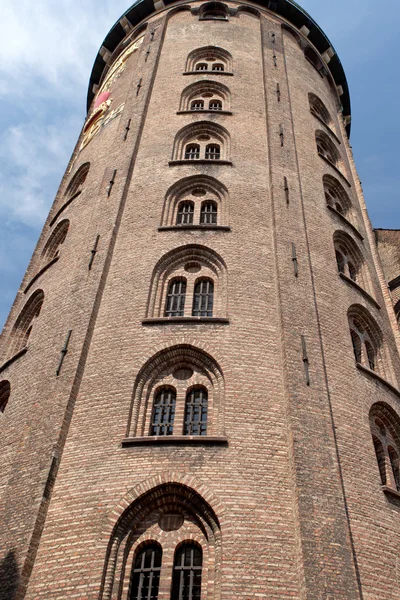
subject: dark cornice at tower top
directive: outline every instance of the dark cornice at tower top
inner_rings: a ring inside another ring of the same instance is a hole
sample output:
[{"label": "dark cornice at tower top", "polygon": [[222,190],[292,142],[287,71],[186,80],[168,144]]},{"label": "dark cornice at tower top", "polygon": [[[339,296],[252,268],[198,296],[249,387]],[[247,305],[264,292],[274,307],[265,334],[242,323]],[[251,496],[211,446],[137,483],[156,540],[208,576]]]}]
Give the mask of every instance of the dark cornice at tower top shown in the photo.
[{"label": "dark cornice at tower top", "polygon": [[[334,53],[328,67],[338,88],[342,88],[341,102],[343,107],[343,113],[345,117],[350,117],[351,112],[349,90],[345,74],[340,60],[328,38],[311,16],[292,0],[252,0],[252,4],[257,4],[281,16],[299,30],[304,27],[309,31],[307,38],[321,54],[331,49]],[[120,43],[126,37],[127,33],[120,22],[125,18],[133,28],[157,11],[152,0],[138,0],[120,18],[111,29],[106,37],[96,58],[92,71],[89,84],[87,102],[87,108],[89,109],[94,96],[93,86],[99,84],[106,64],[103,56],[105,50],[112,54]],[[174,4],[180,4],[175,0],[164,0],[163,5],[167,7]],[[346,130],[350,133],[350,123]]]}]

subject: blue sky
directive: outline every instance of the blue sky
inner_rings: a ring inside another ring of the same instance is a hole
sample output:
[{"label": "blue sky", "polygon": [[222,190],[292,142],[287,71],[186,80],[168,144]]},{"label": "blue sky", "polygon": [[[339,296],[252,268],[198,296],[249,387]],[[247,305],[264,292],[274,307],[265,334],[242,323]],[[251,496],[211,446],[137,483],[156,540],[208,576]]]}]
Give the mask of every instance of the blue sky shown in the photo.
[{"label": "blue sky", "polygon": [[[109,29],[131,4],[125,0],[64,0],[60,2],[45,0],[35,3],[30,0],[13,0],[0,7],[0,38],[2,42],[2,59],[0,63],[0,140],[0,329],[6,319],[84,120],[88,80],[97,51]],[[375,227],[400,228],[400,153],[398,147],[400,132],[399,100],[400,96],[399,57],[400,10],[396,0],[303,0],[299,3],[314,18],[330,39],[342,62],[349,83],[352,106],[352,128],[351,141],[372,222]]]}]

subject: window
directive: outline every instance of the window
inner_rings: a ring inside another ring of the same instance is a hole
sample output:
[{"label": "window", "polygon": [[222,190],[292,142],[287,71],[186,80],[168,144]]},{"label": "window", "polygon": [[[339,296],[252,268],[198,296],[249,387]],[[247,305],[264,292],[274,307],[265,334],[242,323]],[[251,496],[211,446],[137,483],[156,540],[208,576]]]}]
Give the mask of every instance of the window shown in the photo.
[{"label": "window", "polygon": [[321,131],[316,131],[316,142],[318,154],[323,157],[327,160],[333,165],[338,168],[341,166],[340,156],[335,146],[328,136],[328,135]]},{"label": "window", "polygon": [[202,279],[196,282],[194,290],[193,304],[192,315],[195,316],[212,317],[213,313],[213,307],[214,285],[212,280],[208,279]]},{"label": "window", "polygon": [[187,435],[206,435],[207,429],[208,396],[206,388],[197,388],[189,391],[186,397],[185,413],[184,434]]},{"label": "window", "polygon": [[162,548],[157,544],[153,544],[146,547],[138,553],[132,570],[129,600],[157,600],[158,596],[162,556]]},{"label": "window", "polygon": [[0,413],[4,413],[6,407],[9,400],[10,395],[11,391],[10,382],[6,380],[4,380],[0,382]]},{"label": "window", "polygon": [[228,11],[227,6],[221,3],[217,2],[211,2],[204,4],[200,7],[199,18],[201,20],[211,19],[222,20],[227,20]]},{"label": "window", "polygon": [[222,102],[219,100],[210,100],[209,105],[209,109],[212,110],[222,110]]},{"label": "window", "polygon": [[151,426],[150,435],[156,436],[163,435],[173,435],[173,430],[175,415],[176,391],[172,388],[166,388],[159,391],[156,395],[154,400],[152,421]]},{"label": "window", "polygon": [[177,224],[193,224],[194,208],[194,202],[188,201],[184,201],[179,204],[177,218]]},{"label": "window", "polygon": [[44,294],[42,290],[36,290],[31,296],[26,303],[16,321],[10,335],[11,340],[10,347],[10,356],[15,355],[25,347],[31,334],[33,325],[34,322],[39,315],[44,301]]},{"label": "window", "polygon": [[325,124],[330,128],[332,124],[332,119],[329,112],[324,104],[315,94],[309,93],[309,100],[310,110],[314,116],[315,116]]},{"label": "window", "polygon": [[200,157],[200,146],[197,144],[189,144],[186,146],[185,153],[185,159],[193,160],[195,159],[199,159]]},{"label": "window", "polygon": [[171,600],[200,600],[201,596],[202,555],[202,551],[197,545],[191,544],[184,544],[176,551],[173,570],[173,578]]},{"label": "window", "polygon": [[346,233],[342,231],[335,231],[333,238],[338,271],[356,283],[368,292],[369,280],[367,270],[362,252],[354,240]]},{"label": "window", "polygon": [[356,362],[369,369],[378,372],[383,376],[384,363],[383,359],[382,334],[376,323],[366,309],[360,305],[354,305],[348,310],[349,325],[354,355]]},{"label": "window", "polygon": [[186,291],[186,279],[173,279],[169,284],[166,302],[165,312],[165,316],[170,317],[184,316],[184,311]]},{"label": "window", "polygon": [[86,179],[89,172],[90,167],[90,163],[84,163],[77,171],[71,180],[66,189],[65,194],[68,198],[70,198],[81,192]]},{"label": "window", "polygon": [[69,228],[69,220],[65,219],[57,224],[45,245],[42,254],[42,258],[44,263],[48,263],[59,255],[59,251],[60,247],[64,242],[66,238]]},{"label": "window", "polygon": [[222,72],[232,72],[232,55],[223,48],[215,46],[208,46],[194,49],[188,56],[186,64],[186,72],[201,71],[211,71],[215,73]]},{"label": "window", "polygon": [[317,53],[310,47],[312,46],[307,46],[304,51],[304,55],[305,57],[321,75],[325,75],[325,69],[322,61],[319,57]]},{"label": "window", "polygon": [[209,144],[206,146],[205,153],[205,158],[208,159],[215,160],[219,160],[220,158],[220,146],[216,144]]},{"label": "window", "polygon": [[325,198],[328,205],[351,222],[352,220],[352,206],[348,195],[338,180],[330,175],[324,175],[323,180]]},{"label": "window", "polygon": [[400,492],[400,463],[399,459],[400,453],[400,419],[396,412],[388,405],[384,403],[378,402],[372,406],[370,413],[370,423],[373,445],[377,462],[382,485]]},{"label": "window", "polygon": [[204,108],[204,101],[198,99],[191,102],[191,110],[203,110]]},{"label": "window", "polygon": [[211,200],[207,200],[201,204],[200,223],[203,224],[217,224],[217,213],[218,211],[216,202]]}]

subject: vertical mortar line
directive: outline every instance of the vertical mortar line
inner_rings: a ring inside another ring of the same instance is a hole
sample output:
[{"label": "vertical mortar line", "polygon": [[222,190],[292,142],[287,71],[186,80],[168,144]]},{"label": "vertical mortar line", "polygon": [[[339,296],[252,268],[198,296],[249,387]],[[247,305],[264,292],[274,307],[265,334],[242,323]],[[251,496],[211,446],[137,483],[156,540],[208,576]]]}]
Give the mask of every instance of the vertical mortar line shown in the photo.
[{"label": "vertical mortar line", "polygon": [[[270,186],[272,222],[272,233],[274,252],[274,270],[278,317],[280,325],[280,338],[281,360],[282,367],[281,374],[282,390],[286,399],[286,409],[287,415],[290,415],[290,392],[285,375],[285,367],[286,347],[284,333],[284,322],[281,299],[283,295],[280,280],[279,266],[277,258],[278,254],[278,249],[276,219],[275,197],[273,181],[272,156],[271,140],[269,133],[268,89],[265,70],[266,68],[266,62],[267,34],[265,33],[263,25],[267,28],[269,24],[269,20],[261,17],[260,21],[263,67],[262,71],[266,112],[267,151],[269,166],[269,176]],[[295,483],[294,447],[293,432],[288,420],[286,429],[288,446],[288,461],[292,471],[291,486],[293,497],[292,505],[294,530],[297,532],[297,541],[298,553],[296,553],[297,563],[297,570],[299,591],[301,595],[300,600],[307,600],[306,595],[306,581],[304,567],[304,555],[303,544],[300,532],[300,517],[298,509],[298,494]]]},{"label": "vertical mortar line", "polygon": [[304,199],[299,167],[299,163],[296,139],[292,107],[291,94],[288,75],[286,57],[285,52],[283,52],[284,67],[287,81],[289,110],[293,134],[293,140],[300,195],[301,212],[303,220],[306,244],[310,274],[313,300],[316,316],[317,325],[324,377],[325,380],[331,425],[335,448],[340,482],[349,536],[355,571],[360,598],[363,599],[362,587],[358,563],[352,531],[342,469],[339,450],[334,418],[325,356],[325,352],[322,335],[322,331],[316,294],[314,275],[312,265],[308,232],[305,214]]},{"label": "vertical mortar line", "polygon": [[[129,165],[125,183],[122,194],[103,268],[86,331],[71,390],[61,423],[58,439],[54,446],[54,455],[57,461],[54,473],[54,481],[56,480],[69,430],[75,403],[80,388],[100,306],[108,276],[117,236],[121,222],[132,177],[134,167],[143,130],[147,115],[151,95],[158,67],[160,55],[165,35],[167,20],[164,17],[164,26],[158,50],[138,131],[137,138]],[[28,590],[29,581],[45,522],[50,501],[42,497],[38,510],[21,573],[20,586],[15,600],[23,600]],[[53,485],[47,490],[51,496]],[[101,589],[104,585],[102,580]]]}]

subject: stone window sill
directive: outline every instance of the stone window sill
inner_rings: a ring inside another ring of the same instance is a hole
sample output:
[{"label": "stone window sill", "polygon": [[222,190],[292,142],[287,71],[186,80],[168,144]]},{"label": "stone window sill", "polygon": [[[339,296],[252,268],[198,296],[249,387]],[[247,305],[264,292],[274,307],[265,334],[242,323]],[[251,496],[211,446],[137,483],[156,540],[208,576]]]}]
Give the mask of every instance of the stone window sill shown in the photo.
[{"label": "stone window sill", "polygon": [[190,164],[191,165],[205,164],[214,165],[228,165],[232,166],[232,162],[228,160],[217,159],[181,159],[177,160],[173,160],[169,161],[169,166],[184,165]]},{"label": "stone window sill", "polygon": [[345,217],[333,207],[328,204],[327,205],[328,209],[337,216],[349,227],[350,227],[354,234],[362,241],[363,241],[363,237],[356,227]]},{"label": "stone window sill", "polygon": [[224,436],[186,436],[182,435],[178,436],[170,435],[172,436],[152,436],[130,437],[124,438],[121,443],[123,448],[124,447],[143,445],[218,445],[228,445],[228,439]]},{"label": "stone window sill", "polygon": [[342,179],[347,185],[348,187],[352,187],[351,184],[346,177],[340,170],[338,167],[322,154],[319,151],[318,154],[329,166],[333,168],[336,172]]},{"label": "stone window sill", "polygon": [[185,316],[180,317],[169,317],[147,318],[143,319],[142,322],[143,325],[164,325],[181,323],[196,324],[229,324],[229,319],[220,317],[203,317]]},{"label": "stone window sill", "polygon": [[385,379],[379,375],[379,374],[365,366],[360,363],[356,362],[356,368],[365,373],[371,377],[377,380],[381,383],[392,392],[399,397],[400,397],[400,390],[394,386]]},{"label": "stone window sill", "polygon": [[400,499],[400,491],[394,489],[386,485],[382,485],[382,490],[385,494],[393,496],[397,498],[398,499]]},{"label": "stone window sill", "polygon": [[208,230],[225,231],[229,231],[232,229],[228,226],[219,225],[211,224],[184,224],[180,225],[172,225],[162,226],[158,227],[158,231],[164,231],[177,230],[175,231],[184,230]]},{"label": "stone window sill", "polygon": [[332,135],[337,143],[341,144],[341,140],[337,137],[333,130],[325,123],[321,117],[312,110],[310,109],[311,114],[323,125],[328,132],[328,133]]},{"label": "stone window sill", "polygon": [[27,285],[24,290],[25,295],[32,286],[40,277],[40,276],[59,260],[59,256],[58,255],[55,257],[41,269],[40,269]]},{"label": "stone window sill", "polygon": [[212,75],[233,76],[233,72],[222,71],[202,70],[200,71],[189,71],[183,72],[183,75],[208,75],[206,76]]},{"label": "stone window sill", "polygon": [[377,301],[367,292],[359,285],[349,277],[343,273],[339,273],[339,276],[348,284],[353,287],[364,296],[364,298],[374,305],[376,308],[380,310],[381,308]]},{"label": "stone window sill", "polygon": [[178,111],[177,113],[178,115],[183,114],[195,114],[199,113],[204,114],[204,113],[211,114],[230,115],[234,114],[230,111],[226,110],[222,110],[202,109],[194,109],[192,110],[186,110]]},{"label": "stone window sill", "polygon": [[29,347],[25,347],[22,349],[13,356],[6,361],[0,368],[0,373],[7,369],[10,365],[16,361],[26,353]]}]

